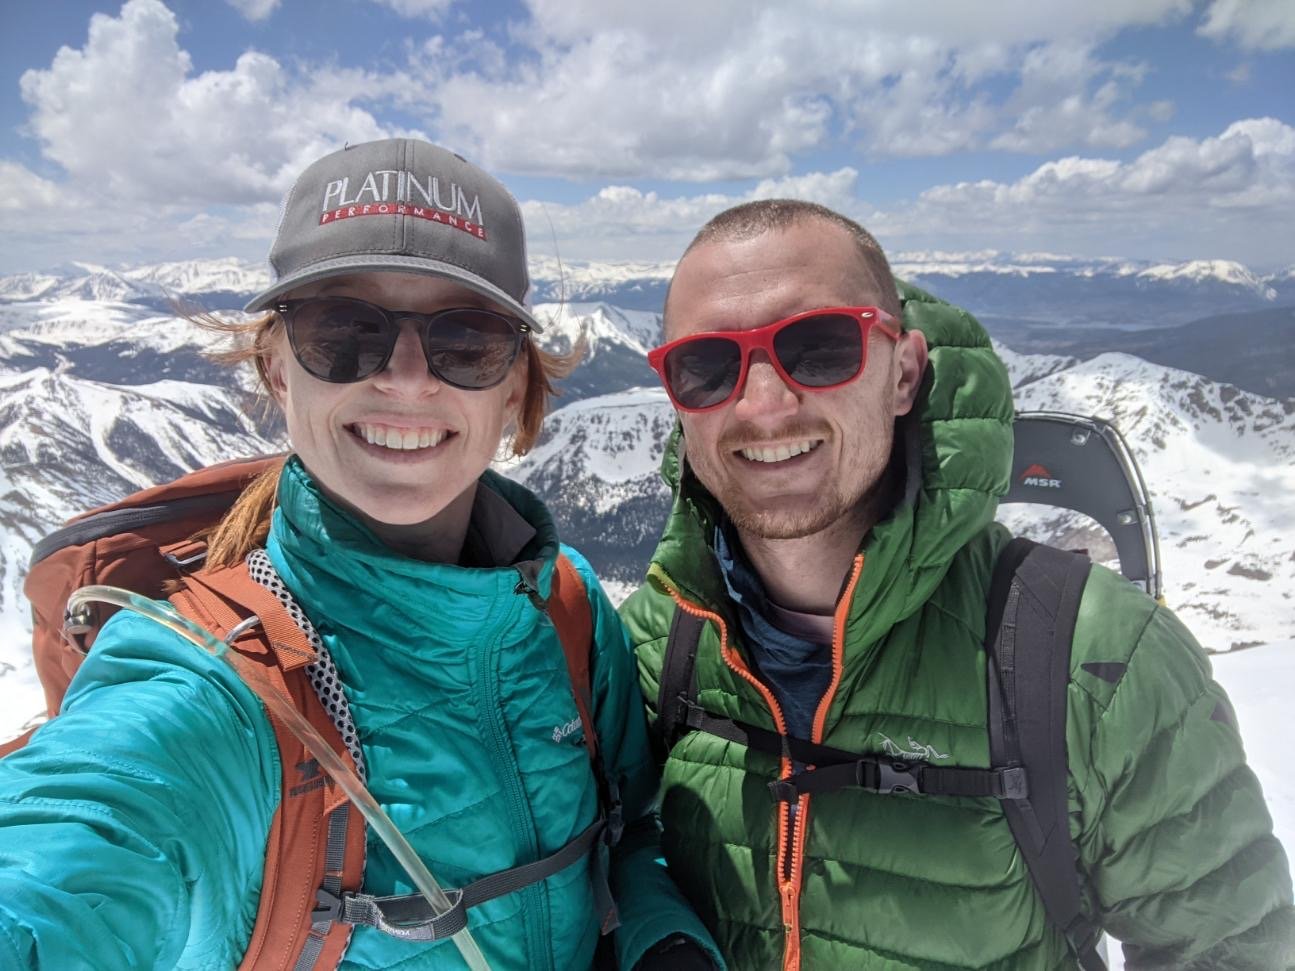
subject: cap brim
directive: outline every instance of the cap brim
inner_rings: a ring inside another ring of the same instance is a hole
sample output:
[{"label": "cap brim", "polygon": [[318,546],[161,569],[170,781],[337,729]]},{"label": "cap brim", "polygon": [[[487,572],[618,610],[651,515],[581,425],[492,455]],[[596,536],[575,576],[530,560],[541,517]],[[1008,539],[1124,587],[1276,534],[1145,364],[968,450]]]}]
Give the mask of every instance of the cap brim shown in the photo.
[{"label": "cap brim", "polygon": [[253,313],[266,310],[281,296],[298,287],[322,279],[354,272],[388,271],[430,276],[455,282],[487,298],[526,322],[536,333],[543,333],[543,328],[530,310],[517,300],[482,278],[459,267],[422,258],[375,254],[371,255],[353,255],[322,261],[280,280],[251,299],[244,307],[245,312]]}]

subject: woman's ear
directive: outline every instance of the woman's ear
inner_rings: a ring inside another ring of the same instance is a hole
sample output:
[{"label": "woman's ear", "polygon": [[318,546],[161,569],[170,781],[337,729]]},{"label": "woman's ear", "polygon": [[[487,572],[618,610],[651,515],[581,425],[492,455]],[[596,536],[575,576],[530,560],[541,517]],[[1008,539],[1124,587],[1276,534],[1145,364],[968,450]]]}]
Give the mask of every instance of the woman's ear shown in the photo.
[{"label": "woman's ear", "polygon": [[274,400],[282,407],[286,397],[286,341],[281,333],[271,340],[267,342],[259,363],[267,387]]},{"label": "woman's ear", "polygon": [[511,422],[516,423],[520,418],[520,413],[527,389],[529,380],[529,369],[530,363],[527,355],[523,349],[509,377],[510,386],[506,402],[506,410]]}]

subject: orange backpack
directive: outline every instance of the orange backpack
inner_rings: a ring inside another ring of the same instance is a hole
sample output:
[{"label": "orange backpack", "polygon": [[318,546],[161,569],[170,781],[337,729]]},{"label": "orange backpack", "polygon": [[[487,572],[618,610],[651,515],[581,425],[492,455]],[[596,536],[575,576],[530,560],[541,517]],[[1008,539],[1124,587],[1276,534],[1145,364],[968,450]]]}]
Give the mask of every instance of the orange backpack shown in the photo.
[{"label": "orange backpack", "polygon": [[[50,717],[56,717],[69,682],[116,606],[95,603],[73,617],[65,614],[70,593],[87,584],[112,584],[155,599],[165,599],[164,586],[180,585],[169,601],[184,615],[222,639],[242,624],[231,646],[261,668],[276,691],[289,699],[354,770],[353,760],[305,673],[316,652],[275,594],[251,578],[245,566],[204,570],[205,544],[189,537],[218,521],[253,479],[284,459],[280,456],[230,462],[208,467],[80,515],[35,546],[24,588],[33,610],[33,658]],[[341,920],[343,895],[361,889],[364,865],[365,826],[339,787],[325,777],[303,743],[275,718],[270,716],[283,769],[281,798],[269,831],[258,914],[241,969],[335,968],[346,950],[353,923]],[[614,841],[619,829],[616,793],[608,790],[593,722],[590,689],[592,618],[582,578],[566,556],[559,556],[547,609],[561,641],[606,820],[578,846],[569,843],[564,860],[593,847],[604,829]],[[25,745],[36,729],[0,746],[0,758]],[[599,894],[608,909],[603,929],[616,925],[609,897]],[[467,918],[460,913],[449,934]]]}]

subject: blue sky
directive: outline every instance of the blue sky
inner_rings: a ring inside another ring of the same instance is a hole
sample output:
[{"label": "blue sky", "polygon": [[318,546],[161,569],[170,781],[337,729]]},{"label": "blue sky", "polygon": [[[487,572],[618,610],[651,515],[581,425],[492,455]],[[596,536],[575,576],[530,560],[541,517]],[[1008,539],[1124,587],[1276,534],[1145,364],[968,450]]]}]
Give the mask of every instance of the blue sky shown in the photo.
[{"label": "blue sky", "polygon": [[704,219],[736,201],[773,194],[813,198],[862,220],[892,253],[922,250],[1033,252],[1155,260],[1232,259],[1266,272],[1295,263],[1295,4],[1285,0],[1094,0],[1082,5],[1054,0],[883,2],[876,0],[656,0],[132,0],[105,3],[7,0],[0,54],[0,273],[39,269],[74,260],[116,265],[216,256],[263,259],[282,194],[301,167],[342,143],[414,133],[452,147],[497,173],[523,202],[535,253],[575,260],[673,260]]}]

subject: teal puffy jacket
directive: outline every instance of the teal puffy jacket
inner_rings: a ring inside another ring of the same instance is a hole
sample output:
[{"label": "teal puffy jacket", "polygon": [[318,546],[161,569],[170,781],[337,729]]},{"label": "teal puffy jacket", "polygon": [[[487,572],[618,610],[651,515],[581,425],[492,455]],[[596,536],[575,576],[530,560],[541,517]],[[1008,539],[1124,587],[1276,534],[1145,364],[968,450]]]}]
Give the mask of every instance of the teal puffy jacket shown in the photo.
[{"label": "teal puffy jacket", "polygon": [[[122,611],[106,625],[69,690],[62,713],[39,731],[27,747],[0,762],[0,968],[226,968],[237,966],[255,923],[267,835],[281,787],[277,745],[261,703],[230,670],[151,622]],[[519,588],[514,567],[472,569],[401,558],[322,496],[299,462],[286,466],[266,552],[289,591],[310,617],[339,671],[362,746],[371,791],[443,885],[450,887],[551,854],[589,825],[597,813],[596,789],[556,632]],[[654,942],[680,932],[714,948],[659,861],[658,835],[649,812],[658,781],[648,753],[632,660],[619,622],[586,560],[567,548],[589,591],[596,636],[592,667],[594,713],[610,774],[620,780],[629,828],[610,860],[622,923],[616,940],[621,967],[631,967]],[[588,861],[470,911],[470,928],[493,968],[565,970],[590,966],[599,931]],[[559,547],[552,523],[538,498],[489,471],[482,477],[473,530],[483,515],[510,521],[529,540],[516,559],[540,561],[540,593],[546,596]],[[353,933],[344,968],[454,968],[464,966],[452,942],[408,943],[363,926]],[[363,890],[378,896],[415,890],[384,844],[369,832]]]},{"label": "teal puffy jacket", "polygon": [[[664,764],[662,810],[666,859],[734,967],[879,971],[1061,971],[1077,966],[1062,937],[1050,925],[996,799],[874,794],[853,787],[803,797],[795,818],[770,799],[767,784],[792,766],[713,735],[692,731],[677,741]],[[1172,613],[1111,571],[1095,566],[1084,593],[1072,651],[1067,728],[1071,833],[1079,849],[1084,904],[1095,921],[1127,944],[1128,968],[1174,971],[1274,971],[1295,966],[1295,912],[1287,860],[1273,832],[1258,781],[1245,763],[1240,734],[1204,653]],[[980,326],[963,311],[905,287],[904,325],[923,330],[931,349],[929,370],[909,427],[907,491],[897,507],[865,537],[837,609],[832,682],[817,711],[813,740],[846,751],[882,754],[897,747],[942,766],[987,767],[986,597],[995,559],[1009,537],[992,521],[1011,469],[1013,403],[1007,375]],[[677,598],[710,615],[698,646],[695,670],[698,702],[714,714],[773,730],[777,714],[746,667],[747,650],[709,546],[721,509],[681,461],[687,443],[679,439],[664,465],[677,497],[644,587],[622,605],[650,708],[657,704],[665,648]],[[1116,685],[1092,672],[1092,661],[1124,671]]]}]

